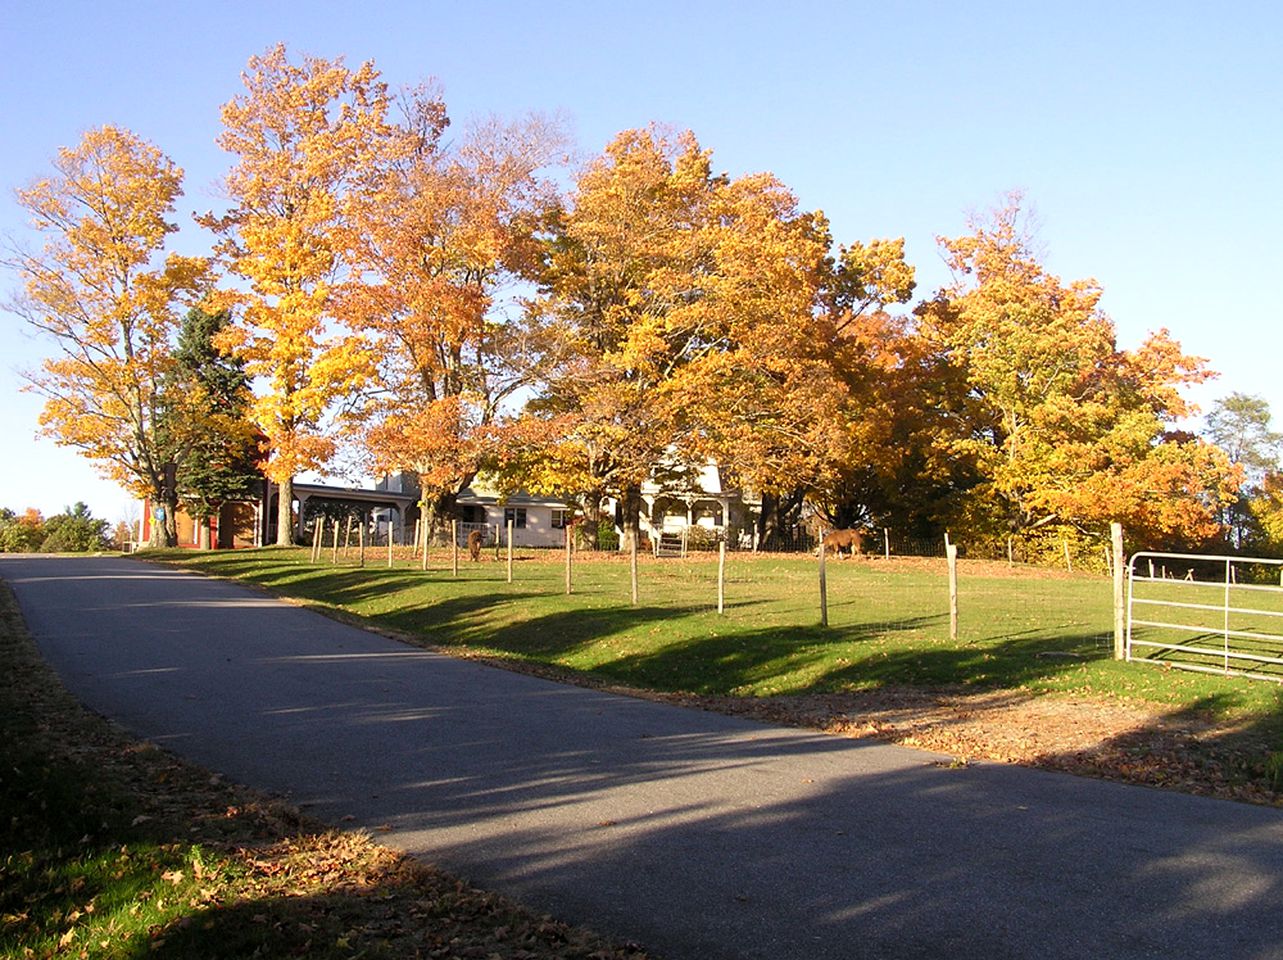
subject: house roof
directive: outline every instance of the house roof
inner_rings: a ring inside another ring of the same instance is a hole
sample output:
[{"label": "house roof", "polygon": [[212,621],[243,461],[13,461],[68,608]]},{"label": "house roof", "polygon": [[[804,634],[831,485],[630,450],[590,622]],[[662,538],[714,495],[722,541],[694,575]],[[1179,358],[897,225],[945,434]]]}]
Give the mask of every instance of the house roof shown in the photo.
[{"label": "house roof", "polygon": [[459,505],[518,507],[547,507],[555,509],[569,509],[570,505],[555,498],[533,495],[521,490],[502,497],[498,492],[483,487],[467,486],[458,494],[456,501]]},{"label": "house roof", "polygon": [[293,483],[293,495],[304,499],[315,498],[344,502],[369,503],[379,505],[392,505],[400,507],[412,505],[418,500],[417,495],[383,490],[373,490],[354,487],[341,487],[319,484],[300,483]]}]

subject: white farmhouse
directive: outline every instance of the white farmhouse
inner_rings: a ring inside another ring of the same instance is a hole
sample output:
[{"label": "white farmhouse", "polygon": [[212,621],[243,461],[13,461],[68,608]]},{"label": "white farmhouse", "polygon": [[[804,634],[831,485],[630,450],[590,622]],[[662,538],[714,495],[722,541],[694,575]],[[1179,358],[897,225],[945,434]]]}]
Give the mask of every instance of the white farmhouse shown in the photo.
[{"label": "white farmhouse", "polygon": [[509,520],[513,525],[513,545],[517,547],[564,547],[567,523],[573,516],[571,508],[561,501],[531,495],[521,491],[502,497],[495,490],[487,488],[483,481],[479,481],[461,491],[456,500],[462,539],[473,530],[482,530],[487,544],[493,543],[496,533],[505,545]]}]

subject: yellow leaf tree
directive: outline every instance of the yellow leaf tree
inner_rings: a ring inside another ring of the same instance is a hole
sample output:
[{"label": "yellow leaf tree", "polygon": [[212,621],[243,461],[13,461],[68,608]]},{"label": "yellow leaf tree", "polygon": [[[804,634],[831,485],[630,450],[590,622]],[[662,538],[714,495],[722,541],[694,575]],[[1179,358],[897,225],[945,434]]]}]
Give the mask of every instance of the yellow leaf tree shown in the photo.
[{"label": "yellow leaf tree", "polygon": [[224,300],[238,307],[238,322],[223,334],[220,341],[236,351],[263,388],[252,404],[251,417],[267,439],[266,473],[279,486],[277,544],[293,543],[291,510],[293,477],[299,472],[320,467],[333,455],[335,444],[323,425],[333,402],[354,392],[368,376],[372,358],[360,339],[343,335],[333,321],[333,293],[343,266],[342,254],[356,196],[368,188],[398,131],[387,121],[388,93],[371,62],[350,71],[341,61],[307,57],[292,63],[281,44],[251,59],[243,76],[245,92],[222,107],[224,130],[217,142],[237,159],[225,182],[233,206],[224,216],[207,215],[200,220],[220,234],[219,252],[231,273],[246,281],[246,289],[226,293]]},{"label": "yellow leaf tree", "polygon": [[1211,377],[1203,360],[1185,355],[1166,330],[1159,330],[1133,352],[1117,348],[1113,323],[1098,307],[1101,291],[1092,280],[1064,284],[1044,269],[1033,253],[1017,195],[988,219],[974,222],[972,235],[941,241],[958,282],[920,310],[923,334],[965,371],[971,393],[984,413],[977,429],[954,445],[959,454],[974,456],[984,480],[971,493],[958,517],[979,535],[1029,532],[1053,524],[1100,532],[1113,520],[1123,521],[1136,541],[1154,545],[1194,544],[1218,534],[1217,513],[1236,493],[1240,477],[1221,450],[1196,438],[1171,431],[1173,422],[1194,412],[1181,395],[1181,386]]},{"label": "yellow leaf tree", "polygon": [[87,132],[77,146],[59,150],[52,173],[18,192],[18,199],[47,240],[41,252],[15,252],[8,262],[21,276],[25,289],[13,308],[54,343],[58,352],[28,377],[29,388],[46,399],[40,421],[42,433],[96,461],[105,474],[151,502],[158,522],[153,525],[153,544],[172,545],[176,542],[174,460],[163,429],[167,375],[173,368],[172,345],[179,322],[178,305],[198,299],[209,277],[206,260],[164,254],[165,238],[177,228],[169,219],[181,190],[182,171],[158,149],[125,129],[106,126]]}]

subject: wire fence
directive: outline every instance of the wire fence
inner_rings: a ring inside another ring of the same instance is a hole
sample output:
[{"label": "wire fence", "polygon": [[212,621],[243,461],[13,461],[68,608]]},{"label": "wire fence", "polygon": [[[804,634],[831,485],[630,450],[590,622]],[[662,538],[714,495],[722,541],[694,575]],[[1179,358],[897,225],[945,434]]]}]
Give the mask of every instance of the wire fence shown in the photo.
[{"label": "wire fence", "polygon": [[[827,595],[820,603],[820,537],[803,528],[757,543],[718,536],[718,531],[692,528],[685,531],[683,550],[675,555],[658,555],[653,541],[640,542],[635,569],[629,553],[608,542],[596,551],[573,539],[568,552],[563,534],[560,544],[509,546],[507,527],[457,523],[452,547],[449,529],[437,529],[429,539],[399,543],[395,526],[388,544],[388,532],[332,520],[312,527],[312,562],[322,565],[425,571],[460,581],[460,589],[474,589],[481,583],[508,582],[537,595],[573,590],[591,595],[602,609],[645,609],[647,618],[684,618],[701,609],[714,609],[784,633],[822,623],[833,630],[834,643],[854,638],[909,637],[932,643],[952,639],[959,649],[977,643],[1044,656],[1076,660],[1109,656],[1113,632],[1110,578],[1080,567],[1056,570],[1021,563],[1017,550],[1007,562],[1005,544],[970,550],[955,543],[964,559],[953,565],[946,560],[944,540],[883,535],[880,542],[866,536],[863,554],[851,559],[827,552]],[[474,558],[466,543],[473,532],[479,535],[482,548]]]}]

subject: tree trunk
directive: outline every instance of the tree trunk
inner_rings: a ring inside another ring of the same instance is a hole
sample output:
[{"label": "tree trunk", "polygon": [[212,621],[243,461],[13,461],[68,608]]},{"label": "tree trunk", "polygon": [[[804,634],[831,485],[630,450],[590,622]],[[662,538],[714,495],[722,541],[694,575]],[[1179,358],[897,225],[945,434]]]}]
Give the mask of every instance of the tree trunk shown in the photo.
[{"label": "tree trunk", "polygon": [[171,474],[167,480],[164,495],[165,516],[163,525],[165,546],[174,548],[178,545],[177,522],[178,499],[174,482]]},{"label": "tree trunk", "polygon": [[584,518],[581,535],[586,549],[596,551],[600,548],[599,531],[602,514],[601,505],[602,497],[600,491],[592,491],[585,495],[583,503]]},{"label": "tree trunk", "polygon": [[636,544],[639,552],[641,548],[640,535],[640,514],[642,503],[640,488],[636,486],[629,486],[624,489],[621,499],[622,516],[621,520],[622,534],[620,542],[620,550],[626,554],[631,552],[632,546]]},{"label": "tree trunk", "polygon": [[166,526],[163,513],[166,509],[162,498],[158,497],[150,501],[148,505],[151,511],[148,543],[149,547],[158,548],[167,546],[166,539]]},{"label": "tree trunk", "polygon": [[431,503],[429,509],[429,518],[433,529],[448,527],[449,520],[456,519],[458,492],[449,492],[440,494]]},{"label": "tree trunk", "polygon": [[792,528],[796,524],[800,510],[805,497],[805,490],[799,489],[790,494],[783,496],[767,493],[762,494],[761,512],[757,520],[759,545],[764,548],[791,548],[796,546]]},{"label": "tree trunk", "polygon": [[178,500],[176,490],[176,471],[173,463],[164,466],[158,476],[153,475],[152,480],[153,487],[151,505],[152,512],[149,545],[155,547],[173,547],[177,545],[177,529],[176,516]]},{"label": "tree trunk", "polygon": [[778,539],[778,498],[773,494],[763,492],[761,499],[761,506],[759,515],[757,519],[757,541],[760,547],[767,548],[775,546]]},{"label": "tree trunk", "polygon": [[292,509],[293,493],[293,478],[289,477],[279,483],[277,487],[278,511],[276,545],[283,546],[294,545],[294,535]]},{"label": "tree trunk", "polygon": [[211,549],[211,544],[209,516],[195,517],[195,521],[198,531],[198,546],[200,550],[207,551]]}]

